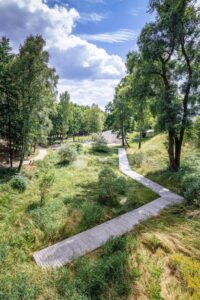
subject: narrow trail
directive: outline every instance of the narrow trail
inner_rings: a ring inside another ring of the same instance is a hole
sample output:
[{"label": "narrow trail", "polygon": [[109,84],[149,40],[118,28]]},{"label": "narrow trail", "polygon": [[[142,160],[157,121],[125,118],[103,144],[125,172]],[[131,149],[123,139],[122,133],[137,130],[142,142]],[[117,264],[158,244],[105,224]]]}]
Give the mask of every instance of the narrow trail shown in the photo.
[{"label": "narrow trail", "polygon": [[119,168],[121,172],[139,182],[157,193],[160,197],[157,199],[136,209],[122,215],[92,228],[55,244],[40,251],[34,253],[33,257],[38,265],[44,268],[57,267],[63,266],[74,259],[94,250],[105,244],[109,239],[120,236],[132,230],[134,226],[149,218],[157,215],[164,209],[174,204],[181,203],[184,199],[180,196],[174,193],[154,182],[131,170],[127,157],[125,149],[120,148],[119,151]]},{"label": "narrow trail", "polygon": [[47,149],[45,148],[39,148],[39,152],[38,155],[29,160],[25,160],[23,163],[23,165],[27,165],[34,161],[37,161],[42,160],[46,157],[47,153]]}]

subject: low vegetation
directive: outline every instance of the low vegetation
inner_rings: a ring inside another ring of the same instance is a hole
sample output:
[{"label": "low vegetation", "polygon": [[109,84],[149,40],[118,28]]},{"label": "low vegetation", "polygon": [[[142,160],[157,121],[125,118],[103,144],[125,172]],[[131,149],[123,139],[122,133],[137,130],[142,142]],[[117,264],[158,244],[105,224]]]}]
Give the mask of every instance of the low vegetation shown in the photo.
[{"label": "low vegetation", "polygon": [[[125,299],[198,299],[200,291],[199,282],[199,268],[200,246],[198,237],[200,233],[200,216],[198,207],[195,201],[190,201],[186,204],[171,208],[164,212],[158,217],[140,224],[130,233],[124,237],[109,241],[104,247],[84,257],[77,260],[65,267],[46,272],[36,265],[32,258],[33,252],[94,226],[116,216],[155,199],[157,195],[130,179],[121,175],[118,169],[117,148],[110,148],[109,153],[94,152],[87,145],[71,164],[60,164],[60,155],[51,151],[45,160],[23,168],[23,176],[29,181],[26,190],[22,193],[12,188],[11,183],[14,178],[12,173],[7,173],[6,180],[2,181],[0,186],[1,216],[0,228],[2,233],[0,240],[0,299],[88,299]],[[187,189],[186,181],[188,168],[192,170],[191,174],[196,174],[198,167],[199,149],[188,141],[184,144],[184,168],[178,173],[170,172],[167,168],[167,158],[164,145],[165,135],[158,135],[143,142],[141,153],[143,157],[141,164],[135,164],[134,154],[139,152],[135,141],[128,150],[129,159],[134,169],[177,192],[183,194],[187,192],[193,198]],[[45,195],[45,200],[41,206],[41,192],[40,187],[42,176],[48,176],[50,170],[55,175],[53,185],[48,186]],[[156,142],[159,147],[159,152],[154,150]],[[155,163],[159,157],[160,164]]]},{"label": "low vegetation", "polygon": [[98,135],[93,135],[94,144],[93,142],[92,146],[92,150],[95,152],[100,152],[107,153],[109,152],[109,148],[107,144],[106,140],[103,136],[102,134],[96,134]]}]

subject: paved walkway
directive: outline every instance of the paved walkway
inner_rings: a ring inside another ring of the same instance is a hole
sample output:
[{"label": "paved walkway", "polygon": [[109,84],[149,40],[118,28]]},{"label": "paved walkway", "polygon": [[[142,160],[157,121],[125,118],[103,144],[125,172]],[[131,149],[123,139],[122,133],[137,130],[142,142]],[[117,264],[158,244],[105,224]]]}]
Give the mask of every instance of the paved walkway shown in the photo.
[{"label": "paved walkway", "polygon": [[34,254],[34,258],[37,264],[45,268],[63,266],[74,259],[94,250],[100,247],[108,241],[109,239],[120,236],[132,230],[136,225],[142,221],[159,214],[162,210],[171,205],[182,202],[183,198],[178,195],[159,185],[131,170],[128,161],[125,149],[119,149],[119,167],[121,172],[153,190],[155,192],[161,196],[159,198],[139,208],[108,221],[67,239],[54,245],[37,252]]},{"label": "paved walkway", "polygon": [[117,137],[117,134],[113,132],[111,131],[113,130],[110,130],[102,132],[102,136],[104,137],[108,145],[121,145],[122,143],[121,139]]},{"label": "paved walkway", "polygon": [[23,163],[23,165],[27,165],[34,161],[36,161],[43,160],[47,154],[47,149],[45,148],[39,148],[39,152],[38,155],[29,160],[25,160]]}]

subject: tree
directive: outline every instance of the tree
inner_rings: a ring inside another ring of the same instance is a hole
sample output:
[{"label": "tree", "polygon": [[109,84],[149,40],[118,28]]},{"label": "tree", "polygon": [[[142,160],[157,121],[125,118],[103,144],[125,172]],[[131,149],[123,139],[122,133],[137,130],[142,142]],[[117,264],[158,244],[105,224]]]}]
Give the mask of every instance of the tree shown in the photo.
[{"label": "tree", "polygon": [[17,83],[15,74],[13,70],[13,65],[15,61],[15,56],[11,52],[11,48],[9,44],[9,40],[3,36],[0,40],[0,136],[6,140],[9,156],[8,160],[12,169],[13,163],[13,154],[15,146],[15,142],[17,141],[18,137],[16,130],[17,130],[17,114],[18,104],[17,106],[19,96],[18,91]]},{"label": "tree", "polygon": [[87,116],[86,117],[88,124],[87,122],[87,127],[88,133],[97,133],[102,131],[103,130],[104,122],[104,114],[101,110],[98,105],[94,104],[86,111]]},{"label": "tree", "polygon": [[60,95],[60,100],[58,108],[58,111],[59,117],[61,121],[61,130],[62,140],[64,140],[64,138],[69,130],[69,128],[70,122],[72,118],[72,107],[70,101],[70,96],[68,92],[66,91]]},{"label": "tree", "polygon": [[49,109],[55,99],[57,77],[55,74],[55,70],[48,67],[49,56],[48,52],[44,50],[45,42],[41,36],[29,36],[26,40],[23,46],[21,46],[15,65],[15,73],[17,74],[18,82],[18,86],[20,91],[19,110],[19,122],[21,123],[21,127],[19,131],[19,139],[18,141],[19,145],[20,163],[18,169],[20,171],[25,156],[30,148],[33,141],[37,140],[38,132],[41,128],[41,124],[45,119],[39,115],[43,112],[48,117],[48,111],[45,111],[48,106]]},{"label": "tree", "polygon": [[128,76],[123,79],[122,79],[120,83],[117,87],[115,91],[115,94],[113,102],[108,104],[106,108],[106,124],[114,130],[117,131],[122,140],[122,144],[123,146],[128,145],[126,137],[127,132],[131,127],[132,113],[132,109],[130,91],[131,87],[130,82],[130,76]]},{"label": "tree", "polygon": [[[148,67],[148,71],[151,81],[154,77],[154,87],[160,90],[160,97],[155,97],[157,102],[159,115],[158,120],[160,122],[162,129],[168,131],[168,151],[170,166],[172,170],[177,171],[180,167],[181,152],[185,129],[190,125],[191,115],[193,114],[195,105],[197,101],[197,96],[198,80],[195,78],[199,78],[197,65],[199,42],[198,14],[192,0],[152,0],[150,3],[150,9],[156,12],[156,21],[148,24],[143,29],[139,39],[139,48],[143,57],[146,61]],[[159,78],[163,82],[161,87]]]},{"label": "tree", "polygon": [[154,119],[151,110],[151,97],[153,96],[153,92],[149,81],[149,77],[146,76],[145,68],[145,64],[142,59],[141,55],[136,52],[130,52],[127,56],[127,60],[126,64],[129,77],[130,84],[129,93],[129,98],[131,98],[132,111],[132,115],[134,119],[135,124],[135,128],[139,131],[139,142],[138,147],[141,148],[141,144],[142,138],[145,134],[146,130],[152,126],[154,122]]}]

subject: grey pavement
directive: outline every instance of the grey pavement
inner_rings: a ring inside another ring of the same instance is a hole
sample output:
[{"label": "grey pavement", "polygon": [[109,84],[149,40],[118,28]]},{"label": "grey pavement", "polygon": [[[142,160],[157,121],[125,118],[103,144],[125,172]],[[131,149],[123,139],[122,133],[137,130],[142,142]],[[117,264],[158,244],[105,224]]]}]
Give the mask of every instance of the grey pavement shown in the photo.
[{"label": "grey pavement", "polygon": [[174,204],[181,203],[184,199],[180,196],[174,193],[154,182],[131,170],[127,157],[125,149],[119,149],[119,167],[121,172],[139,182],[157,193],[160,197],[153,201],[129,212],[94,227],[64,240],[44,249],[34,253],[34,258],[37,264],[43,268],[58,267],[62,266],[77,258],[98,248],[105,244],[109,239],[121,236],[132,230],[134,226],[149,218],[157,215],[164,209]]}]

